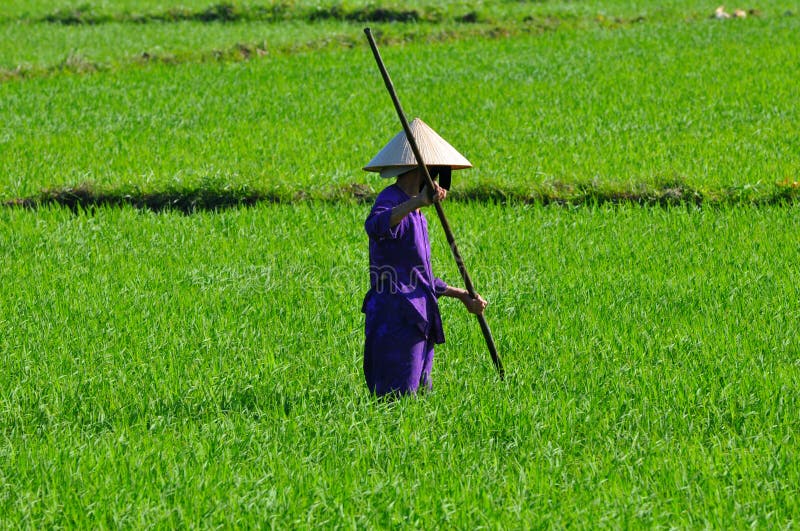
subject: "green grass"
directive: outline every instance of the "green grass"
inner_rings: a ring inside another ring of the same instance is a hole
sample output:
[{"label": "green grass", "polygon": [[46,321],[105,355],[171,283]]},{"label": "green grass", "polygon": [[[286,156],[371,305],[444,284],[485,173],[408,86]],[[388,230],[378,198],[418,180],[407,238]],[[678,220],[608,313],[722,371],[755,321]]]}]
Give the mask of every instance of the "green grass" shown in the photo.
[{"label": "green grass", "polygon": [[[273,2],[234,2],[237,23],[197,22],[211,1],[98,0],[91,3],[11,0],[0,6],[0,341],[0,527],[412,527],[416,528],[629,527],[791,528],[800,517],[798,429],[800,222],[796,86],[799,18],[781,1],[762,2],[757,16],[723,22],[707,19],[716,4],[611,0],[580,2],[392,2],[381,8],[419,10],[420,23],[371,23],[408,116],[420,116],[469,158],[476,168],[458,173],[446,210],[477,289],[491,302],[487,314],[508,375],[499,383],[475,321],[453,300],[442,300],[447,343],[437,349],[434,393],[386,405],[369,398],[361,372],[362,298],[367,286],[367,244],[362,225],[370,197],[386,183],[359,170],[400,128],[354,14],[375,4],[298,1],[280,4],[280,24],[252,15]],[[434,270],[448,282],[460,284],[445,241],[430,212]],[[44,22],[81,6],[95,18],[76,25]],[[642,208],[624,201],[672,206]],[[258,201],[279,202],[225,210]],[[474,22],[456,21],[474,11]]]},{"label": "green grass", "polygon": [[[453,300],[442,303],[448,342],[437,350],[434,392],[421,400],[406,400],[389,407],[370,401],[361,377],[361,298],[366,288],[366,241],[361,224],[368,206],[270,206],[191,216],[102,208],[93,215],[73,215],[62,209],[0,211],[0,247],[6,264],[0,273],[2,320],[0,390],[0,511],[2,526],[210,525],[345,526],[569,526],[790,527],[800,511],[792,491],[800,479],[796,382],[798,378],[798,208],[669,209],[508,207],[451,203],[445,206],[478,290],[491,301],[487,314],[509,374],[504,384],[497,381],[476,322]],[[458,278],[440,231],[431,218],[435,270],[454,284]]]},{"label": "green grass", "polygon": [[[413,14],[412,24],[388,23],[387,29],[405,39],[421,34],[467,35],[474,33],[529,31],[531,26],[542,28],[574,28],[613,27],[635,23],[656,23],[704,20],[710,14],[694,4],[681,1],[657,5],[607,1],[598,3],[526,2],[488,2],[477,6],[461,2],[443,3],[422,2],[402,5],[363,3],[342,4],[330,3],[250,4],[144,5],[133,11],[122,5],[88,4],[78,11],[63,6],[47,15],[55,20],[65,20],[64,24],[43,22],[44,19],[14,18],[10,12],[4,22],[0,11],[0,31],[4,36],[0,50],[0,63],[5,75],[17,71],[30,75],[51,71],[71,58],[101,67],[138,60],[142,53],[181,61],[200,60],[240,45],[258,46],[267,43],[272,50],[286,49],[290,42],[299,49],[313,44],[326,37],[349,43],[359,42],[358,31],[363,25],[389,22],[393,15]],[[786,9],[780,2],[767,2],[757,12],[758,17],[773,18],[784,16]],[[236,23],[202,22],[209,14],[230,12]],[[85,21],[76,26],[68,21]]]},{"label": "green grass", "polygon": [[[720,22],[641,24],[623,29],[564,30],[502,39],[467,38],[438,44],[421,41],[382,50],[407,114],[422,117],[471,160],[476,169],[458,173],[456,181],[462,189],[498,188],[569,197],[587,188],[614,195],[686,187],[711,198],[782,196],[774,183],[786,183],[790,191],[800,172],[796,155],[800,150],[793,126],[800,120],[792,89],[799,72],[796,60],[798,16]],[[0,182],[0,198],[34,195],[43,188],[91,183],[106,190],[133,187],[152,190],[217,182],[268,192],[283,188],[310,193],[355,182],[375,186],[375,180],[358,170],[400,128],[365,42],[356,47],[273,55],[247,62],[148,64],[83,75],[68,74],[0,83],[0,117],[7,126],[0,137],[0,165],[7,169]]]},{"label": "green grass", "polygon": [[333,39],[337,35],[345,35],[357,29],[354,25],[335,21],[310,24],[290,21],[281,24],[259,23],[231,26],[193,22],[181,22],[173,24],[160,24],[126,25],[117,23],[99,26],[7,25],[0,28],[5,34],[0,47],[0,66],[9,71],[16,69],[34,74],[52,72],[69,65],[70,60],[79,68],[104,69],[134,65],[143,61],[143,54],[172,62],[214,60],[221,52],[232,56],[236,45],[246,45],[272,53],[285,53],[320,41]]}]

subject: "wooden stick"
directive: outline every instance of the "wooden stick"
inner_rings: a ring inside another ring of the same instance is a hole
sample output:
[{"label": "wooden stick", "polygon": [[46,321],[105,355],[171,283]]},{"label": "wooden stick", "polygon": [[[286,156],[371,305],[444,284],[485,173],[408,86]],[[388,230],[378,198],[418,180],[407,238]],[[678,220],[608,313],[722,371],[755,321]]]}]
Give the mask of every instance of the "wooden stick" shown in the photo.
[{"label": "wooden stick", "polygon": [[[419,167],[422,171],[428,186],[428,192],[432,196],[434,189],[434,184],[428,169],[423,160],[417,144],[400,103],[393,85],[383,62],[369,27],[364,30],[386,86],[389,92],[402,125]],[[453,234],[440,203],[436,201],[434,205],[448,242],[461,275],[469,294],[473,299],[477,297],[473,284],[457,248]],[[504,369],[487,322],[482,314],[476,314],[492,360],[502,381],[504,378]]]}]

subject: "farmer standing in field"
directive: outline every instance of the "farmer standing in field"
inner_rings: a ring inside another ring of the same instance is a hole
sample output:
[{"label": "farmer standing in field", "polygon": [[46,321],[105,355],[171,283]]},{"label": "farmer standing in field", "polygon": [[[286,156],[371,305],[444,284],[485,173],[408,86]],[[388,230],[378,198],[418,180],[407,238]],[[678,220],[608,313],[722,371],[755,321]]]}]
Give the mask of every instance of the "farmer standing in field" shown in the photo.
[{"label": "farmer standing in field", "polygon": [[420,387],[431,389],[431,372],[435,345],[445,341],[438,305],[438,296],[459,298],[471,313],[481,314],[487,303],[482,297],[472,298],[466,290],[449,286],[432,274],[427,222],[420,209],[445,199],[452,170],[472,167],[469,161],[417,117],[410,125],[422,156],[433,178],[439,178],[431,195],[423,185],[424,177],[418,166],[404,131],[395,136],[363,169],[378,172],[385,178],[396,178],[396,182],[383,190],[378,196],[365,222],[365,228],[369,237],[370,289],[365,297],[362,309],[365,315],[364,373],[369,390],[379,397],[389,394],[415,394]]}]

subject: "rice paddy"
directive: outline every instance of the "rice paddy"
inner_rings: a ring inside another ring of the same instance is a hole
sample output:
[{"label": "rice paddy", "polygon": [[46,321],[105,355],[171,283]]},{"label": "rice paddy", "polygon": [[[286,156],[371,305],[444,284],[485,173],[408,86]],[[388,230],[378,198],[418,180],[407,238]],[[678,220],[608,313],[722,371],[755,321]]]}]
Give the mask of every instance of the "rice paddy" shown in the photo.
[{"label": "rice paddy", "polygon": [[[421,117],[470,159],[476,168],[458,173],[446,211],[477,289],[490,303],[486,313],[508,376],[498,381],[476,321],[456,301],[441,301],[447,342],[436,350],[433,392],[386,405],[368,396],[361,371],[362,298],[368,286],[366,237],[362,226],[372,196],[385,184],[359,170],[400,128],[361,32],[365,22],[347,17],[373,4],[230,4],[237,21],[128,21],[133,15],[206,12],[207,2],[108,1],[91,3],[7,2],[0,10],[0,122],[0,354],[0,527],[388,527],[433,528],[632,527],[792,528],[798,519],[800,331],[800,246],[798,108],[794,96],[800,19],[791,5],[765,1],[744,19],[709,19],[716,6],[674,1],[657,6],[632,2],[413,3],[381,7],[418,12],[413,22],[370,22],[407,113]],[[431,211],[434,271],[455,286],[460,278]],[[45,21],[45,17],[76,10],[99,17],[94,23]],[[277,6],[284,19],[272,22],[256,8]],[[340,13],[314,22],[312,12]]]}]

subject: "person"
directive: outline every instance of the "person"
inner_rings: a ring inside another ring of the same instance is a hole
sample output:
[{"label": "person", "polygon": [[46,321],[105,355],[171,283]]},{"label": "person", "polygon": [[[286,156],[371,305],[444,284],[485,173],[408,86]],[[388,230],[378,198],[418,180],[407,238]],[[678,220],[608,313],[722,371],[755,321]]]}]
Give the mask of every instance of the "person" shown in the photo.
[{"label": "person", "polygon": [[[461,300],[470,313],[481,314],[488,303],[479,295],[474,298],[465,290],[448,285],[432,273],[430,259],[431,252],[426,219],[421,209],[446,199],[445,179],[441,177],[430,194],[423,172],[408,156],[410,149],[402,131],[364,169],[368,171],[379,171],[383,177],[396,177],[396,182],[383,190],[377,197],[365,221],[364,227],[369,239],[370,285],[361,309],[365,315],[365,336],[363,366],[366,382],[370,392],[378,396],[415,394],[421,389],[431,389],[434,345],[443,343],[445,339],[438,304],[438,297],[452,297]],[[414,119],[410,127],[426,162],[430,159],[436,165],[432,167],[434,175],[449,176],[450,170],[470,167],[469,162],[419,119]]]}]

